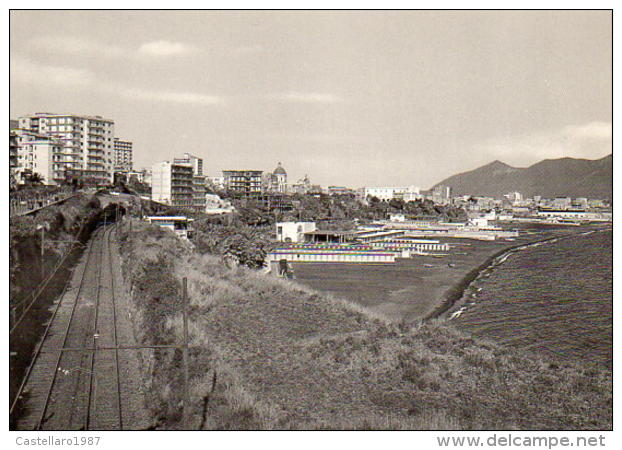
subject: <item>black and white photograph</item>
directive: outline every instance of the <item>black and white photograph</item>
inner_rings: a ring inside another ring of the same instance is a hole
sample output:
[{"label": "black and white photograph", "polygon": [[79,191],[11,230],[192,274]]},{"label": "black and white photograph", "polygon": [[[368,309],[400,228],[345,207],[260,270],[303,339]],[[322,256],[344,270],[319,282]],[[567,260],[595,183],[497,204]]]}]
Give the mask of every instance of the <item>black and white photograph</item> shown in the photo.
[{"label": "black and white photograph", "polygon": [[[613,423],[613,21],[613,9],[15,9],[8,10],[9,163],[8,173],[9,437],[12,446],[85,446],[104,446],[109,431],[366,431],[346,435],[364,440],[375,431],[412,431],[410,449],[421,435],[434,447],[609,447]],[[211,448],[209,433],[173,433],[171,444],[191,437]],[[268,439],[291,433],[259,433]],[[170,434],[142,433],[149,440]]]}]

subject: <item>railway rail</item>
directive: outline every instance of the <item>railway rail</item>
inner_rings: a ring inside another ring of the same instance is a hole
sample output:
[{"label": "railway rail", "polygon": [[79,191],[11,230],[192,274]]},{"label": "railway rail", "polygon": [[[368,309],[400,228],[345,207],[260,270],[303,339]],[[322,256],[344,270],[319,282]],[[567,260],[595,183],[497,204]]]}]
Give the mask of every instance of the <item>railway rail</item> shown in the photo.
[{"label": "railway rail", "polygon": [[107,226],[96,231],[89,244],[77,286],[68,287],[56,305],[29,367],[10,411],[12,416],[19,407],[20,413],[15,422],[17,429],[30,430],[119,430],[124,428],[124,419],[122,385],[125,380],[121,377],[114,276],[110,238],[115,226]]}]

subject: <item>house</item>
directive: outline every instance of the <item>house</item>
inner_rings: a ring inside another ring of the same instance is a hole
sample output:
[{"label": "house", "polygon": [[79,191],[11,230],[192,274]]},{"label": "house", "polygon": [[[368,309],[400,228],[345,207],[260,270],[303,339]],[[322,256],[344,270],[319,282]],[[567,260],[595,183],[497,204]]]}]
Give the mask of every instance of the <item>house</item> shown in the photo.
[{"label": "house", "polygon": [[316,231],[316,226],[315,222],[280,222],[276,224],[276,231],[277,241],[282,242],[289,242],[296,243],[305,241],[305,233]]}]

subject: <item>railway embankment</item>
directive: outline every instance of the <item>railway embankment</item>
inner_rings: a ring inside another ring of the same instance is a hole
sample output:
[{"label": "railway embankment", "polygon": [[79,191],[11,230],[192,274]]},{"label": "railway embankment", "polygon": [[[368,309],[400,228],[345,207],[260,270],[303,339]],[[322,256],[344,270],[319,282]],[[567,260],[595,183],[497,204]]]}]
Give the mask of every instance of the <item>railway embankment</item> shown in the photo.
[{"label": "railway embankment", "polygon": [[33,359],[20,384],[16,401],[11,404],[11,428],[22,430],[99,430],[148,429],[151,424],[149,415],[145,413],[135,343],[131,329],[131,315],[128,311],[128,298],[122,280],[115,241],[117,227],[110,225],[95,230],[63,293],[50,309],[51,317],[33,353]]},{"label": "railway embankment", "polygon": [[[183,278],[188,278],[191,416],[188,427],[194,429],[565,429],[569,430],[610,429],[612,425],[612,382],[610,372],[549,359],[517,349],[510,349],[470,336],[434,319],[424,324],[395,323],[366,309],[282,279],[276,279],[244,267],[229,268],[218,255],[200,254],[170,233],[149,225],[135,223],[131,233],[121,232],[119,236],[126,285],[131,286],[131,305],[135,338],[144,345],[180,343],[182,338],[181,289]],[[182,355],[179,349],[144,349],[140,362],[144,387],[148,394],[148,406],[158,429],[182,429]]]},{"label": "railway embankment", "polygon": [[9,259],[10,293],[9,297],[10,335],[10,401],[13,401],[17,386],[21,383],[25,370],[31,362],[33,351],[42,334],[51,315],[50,309],[54,301],[61,295],[93,232],[107,215],[112,218],[113,208],[103,208],[96,195],[79,194],[64,202],[46,207],[31,214],[10,219],[9,233],[10,247]]}]

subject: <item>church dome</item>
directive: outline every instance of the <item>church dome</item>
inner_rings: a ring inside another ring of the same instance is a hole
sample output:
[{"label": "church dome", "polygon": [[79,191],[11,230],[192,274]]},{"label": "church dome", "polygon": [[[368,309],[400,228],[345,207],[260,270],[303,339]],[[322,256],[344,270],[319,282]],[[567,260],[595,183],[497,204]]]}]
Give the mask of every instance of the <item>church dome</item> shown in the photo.
[{"label": "church dome", "polygon": [[283,175],[287,175],[287,173],[285,170],[282,166],[280,162],[279,162],[277,168],[274,170],[273,174],[277,175],[278,174]]}]

